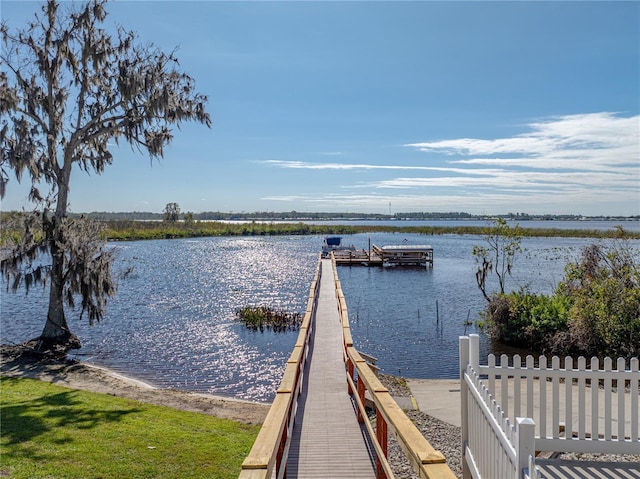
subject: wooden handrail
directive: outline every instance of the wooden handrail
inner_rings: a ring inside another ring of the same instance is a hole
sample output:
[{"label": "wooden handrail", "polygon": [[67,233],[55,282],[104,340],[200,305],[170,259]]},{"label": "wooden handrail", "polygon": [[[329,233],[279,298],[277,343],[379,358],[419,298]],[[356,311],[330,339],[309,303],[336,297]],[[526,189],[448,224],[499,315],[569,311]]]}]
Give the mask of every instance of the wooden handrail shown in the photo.
[{"label": "wooden handrail", "polygon": [[[379,380],[354,346],[349,324],[347,307],[337,274],[335,258],[331,258],[339,313],[343,336],[343,350],[347,374],[347,387],[354,396],[357,405],[359,421],[364,422],[378,457],[376,468],[378,478],[393,479],[393,474],[387,460],[387,436],[389,432],[395,435],[413,468],[424,479],[455,479],[454,475],[447,464],[444,455],[433,448],[393,399],[388,390]],[[243,462],[239,479],[272,479],[274,472],[276,478],[282,478],[286,467],[286,460],[300,386],[300,377],[306,360],[308,344],[319,291],[321,268],[319,259],[314,279],[310,288],[307,307],[296,343],[285,368],[284,374],[269,412],[250,452]],[[364,396],[367,390],[376,408],[376,433],[365,415]]]},{"label": "wooden handrail", "polygon": [[358,417],[368,424],[364,411],[364,395],[367,390],[376,408],[377,433],[373,434],[368,426],[370,437],[376,450],[378,457],[382,456],[377,468],[377,477],[390,479],[394,477],[386,460],[386,434],[393,433],[416,473],[422,478],[431,479],[455,479],[455,475],[446,463],[446,459],[442,453],[433,448],[427,440],[397,404],[386,387],[382,384],[361,355],[354,346],[349,324],[347,307],[338,277],[335,259],[332,255],[332,263],[338,308],[341,321],[349,392],[353,394],[358,407]]},{"label": "wooden handrail", "polygon": [[321,262],[319,258],[314,278],[309,291],[309,297],[306,310],[295,346],[287,362],[284,373],[274,400],[262,426],[248,455],[243,462],[239,479],[272,479],[274,471],[277,478],[283,478],[291,432],[295,415],[297,401],[300,390],[300,378],[307,356],[308,344],[319,291],[321,271]]}]

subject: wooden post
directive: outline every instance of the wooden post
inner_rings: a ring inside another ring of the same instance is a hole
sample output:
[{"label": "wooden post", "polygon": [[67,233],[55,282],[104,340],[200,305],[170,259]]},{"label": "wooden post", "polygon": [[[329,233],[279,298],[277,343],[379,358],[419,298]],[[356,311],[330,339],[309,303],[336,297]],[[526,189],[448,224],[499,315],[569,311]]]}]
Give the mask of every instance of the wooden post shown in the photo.
[{"label": "wooden post", "polygon": [[[347,368],[349,377],[353,380],[355,380],[354,375],[354,367],[353,363],[350,358],[347,358]],[[350,383],[348,382],[347,383],[348,394],[350,395],[353,394]]]},{"label": "wooden post", "polygon": [[[283,469],[285,469],[281,477],[284,479],[286,479],[286,458],[284,458],[284,451],[287,440],[288,434],[288,425],[289,427],[288,420],[283,430],[282,436],[278,448],[276,456],[276,475]],[[287,418],[289,418],[292,412],[292,407],[290,404],[287,414]]]},{"label": "wooden post", "polygon": [[[377,440],[383,452],[385,458],[389,457],[388,456],[388,437],[387,424],[382,414],[376,409],[376,432]],[[376,458],[376,479],[387,479],[387,477],[381,462],[380,458]]]},{"label": "wooden post", "polygon": [[[365,404],[365,385],[363,380],[359,376],[357,383],[358,395],[360,400],[363,405]],[[363,423],[365,419],[361,413],[359,409],[358,410],[358,421],[359,423]]]}]

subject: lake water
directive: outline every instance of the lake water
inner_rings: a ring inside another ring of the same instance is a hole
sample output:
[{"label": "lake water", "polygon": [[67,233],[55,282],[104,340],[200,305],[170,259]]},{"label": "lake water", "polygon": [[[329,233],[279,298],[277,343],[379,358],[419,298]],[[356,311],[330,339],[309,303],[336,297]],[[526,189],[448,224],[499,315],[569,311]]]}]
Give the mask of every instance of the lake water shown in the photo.
[{"label": "lake water", "polygon": [[[156,385],[262,401],[271,401],[298,332],[277,333],[249,331],[234,318],[237,308],[263,305],[292,312],[303,313],[322,240],[321,236],[293,237],[206,238],[116,243],[118,269],[133,268],[133,273],[119,282],[118,296],[109,303],[105,321],[92,327],[77,318],[77,313],[69,312],[70,329],[80,337],[84,346],[77,353],[78,359],[105,366]],[[357,348],[376,357],[384,372],[419,378],[457,377],[458,335],[477,331],[465,322],[474,321],[485,302],[475,283],[475,264],[471,254],[473,245],[483,243],[481,237],[453,235],[430,236],[383,233],[345,236],[342,242],[367,249],[369,240],[378,246],[404,243],[434,246],[434,268],[391,268],[339,267],[338,271],[347,302],[354,340]],[[533,291],[549,293],[561,278],[566,257],[575,255],[593,240],[562,238],[532,238],[522,240],[528,252],[518,259],[511,284],[513,288],[528,284]],[[40,334],[46,314],[46,293],[39,289],[10,295],[3,282],[0,306],[1,342],[21,342]],[[496,349],[482,338],[482,353]]]}]

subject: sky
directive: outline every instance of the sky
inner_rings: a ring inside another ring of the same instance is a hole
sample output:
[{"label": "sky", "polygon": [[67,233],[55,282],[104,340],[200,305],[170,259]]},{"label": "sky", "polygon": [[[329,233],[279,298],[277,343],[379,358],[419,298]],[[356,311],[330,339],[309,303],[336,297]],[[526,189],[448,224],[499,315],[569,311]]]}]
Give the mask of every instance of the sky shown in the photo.
[{"label": "sky", "polygon": [[[208,96],[212,129],[198,123],[183,124],[160,162],[122,145],[113,151],[114,161],[101,176],[74,170],[71,180],[70,210],[74,212],[109,211],[162,211],[168,202],[178,203],[182,211],[252,212],[257,211],[360,212],[366,213],[439,212],[616,215],[640,215],[640,1],[504,1],[498,2],[344,1],[127,1],[108,3],[107,29],[119,25],[138,33],[140,43],[152,43],[166,51],[176,50],[182,69],[196,80],[197,90]],[[1,18],[14,30],[33,17],[42,2],[1,0]],[[1,210],[28,209],[26,180],[21,185],[12,177]]]}]

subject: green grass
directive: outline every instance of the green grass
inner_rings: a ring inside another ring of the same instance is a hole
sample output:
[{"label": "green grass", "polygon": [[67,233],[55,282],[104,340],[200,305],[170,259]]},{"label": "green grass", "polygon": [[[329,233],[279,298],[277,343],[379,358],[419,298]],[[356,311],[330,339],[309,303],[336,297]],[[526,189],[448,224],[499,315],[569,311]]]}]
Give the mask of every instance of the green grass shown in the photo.
[{"label": "green grass", "polygon": [[246,425],[208,415],[186,412],[106,395],[68,389],[36,380],[1,377],[0,397],[0,477],[61,479],[66,478],[155,478],[236,478],[260,428]]}]

